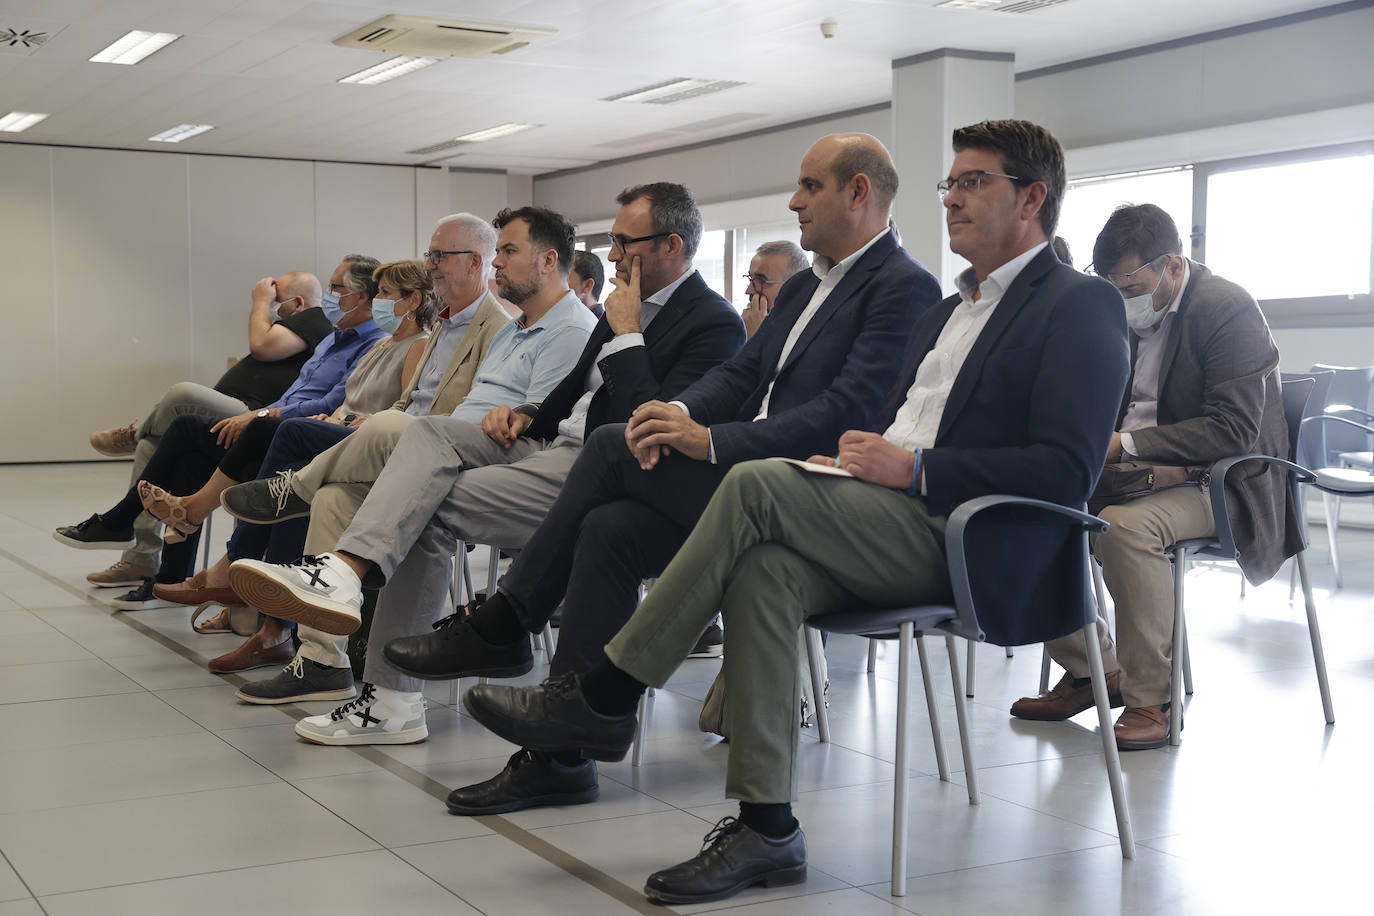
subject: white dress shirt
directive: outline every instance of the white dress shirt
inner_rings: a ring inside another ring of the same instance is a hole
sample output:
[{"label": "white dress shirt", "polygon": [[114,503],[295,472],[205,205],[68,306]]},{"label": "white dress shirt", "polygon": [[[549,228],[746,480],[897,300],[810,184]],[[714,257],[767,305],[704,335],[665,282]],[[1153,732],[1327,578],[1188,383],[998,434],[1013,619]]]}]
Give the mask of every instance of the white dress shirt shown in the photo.
[{"label": "white dress shirt", "polygon": [[1163,352],[1174,327],[1183,292],[1186,288],[1190,278],[1190,268],[1185,258],[1183,275],[1179,286],[1161,322],[1152,328],[1130,331],[1138,338],[1132,376],[1130,400],[1120,428],[1123,454],[1136,455],[1131,431],[1157,426],[1159,390]]},{"label": "white dress shirt", "polygon": [[695,272],[695,268],[690,266],[683,274],[669,284],[642,301],[640,320],[641,332],[617,335],[601,347],[588,371],[584,385],[584,393],[574,405],[568,417],[561,421],[558,427],[558,434],[581,441],[585,439],[585,427],[591,400],[604,382],[599,369],[599,363],[613,354],[632,347],[645,345],[642,330],[646,328],[684,281]]},{"label": "white dress shirt", "polygon": [[888,441],[910,451],[933,447],[947,401],[955,380],[975,343],[1008,288],[1023,269],[1048,244],[1042,242],[992,271],[987,278],[975,287],[977,276],[971,267],[956,278],[961,302],[955,307],[932,348],[920,364],[906,398],[883,437]]}]

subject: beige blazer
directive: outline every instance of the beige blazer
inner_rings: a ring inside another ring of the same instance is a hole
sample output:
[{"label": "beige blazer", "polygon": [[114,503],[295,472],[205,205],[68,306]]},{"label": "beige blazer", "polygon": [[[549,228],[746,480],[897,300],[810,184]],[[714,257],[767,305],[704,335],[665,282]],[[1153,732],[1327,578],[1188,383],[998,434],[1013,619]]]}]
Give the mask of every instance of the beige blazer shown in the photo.
[{"label": "beige blazer", "polygon": [[[511,319],[488,291],[484,296],[441,378],[430,411],[431,415],[449,415],[467,395],[473,383],[477,369],[498,330]],[[394,409],[405,410],[409,404],[423,370],[429,359],[439,335],[435,333],[430,336],[422,358],[400,399],[394,404]]]}]

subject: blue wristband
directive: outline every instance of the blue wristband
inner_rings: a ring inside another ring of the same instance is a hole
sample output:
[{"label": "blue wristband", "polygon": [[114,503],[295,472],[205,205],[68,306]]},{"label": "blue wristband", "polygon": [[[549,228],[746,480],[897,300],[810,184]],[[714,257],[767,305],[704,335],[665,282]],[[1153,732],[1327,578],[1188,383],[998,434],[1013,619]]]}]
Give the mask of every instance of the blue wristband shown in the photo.
[{"label": "blue wristband", "polygon": [[922,449],[915,449],[915,458],[911,485],[906,491],[908,495],[914,497],[920,495],[920,488],[919,484],[923,462],[923,456]]}]

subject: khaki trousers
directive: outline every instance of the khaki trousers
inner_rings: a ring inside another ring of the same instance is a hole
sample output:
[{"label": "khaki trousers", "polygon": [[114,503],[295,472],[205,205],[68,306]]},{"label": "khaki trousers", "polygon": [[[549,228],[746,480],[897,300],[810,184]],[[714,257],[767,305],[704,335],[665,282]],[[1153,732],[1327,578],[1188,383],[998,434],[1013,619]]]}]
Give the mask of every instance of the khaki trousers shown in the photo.
[{"label": "khaki trousers", "polygon": [[606,646],[605,653],[616,666],[646,684],[663,686],[720,607],[725,623],[726,727],[730,736],[726,795],[754,803],[787,803],[796,797],[800,683],[798,630],[806,616],[868,605],[891,606],[952,602],[944,549],[944,517],[930,517],[924,501],[896,490],[854,480],[812,475],[782,462],[763,460],[738,464],[723,480],[695,528],[625,627]]},{"label": "khaki trousers", "polygon": [[[1122,693],[1127,707],[1160,705],[1168,700],[1171,671],[1174,593],[1172,565],[1163,548],[1183,539],[1213,536],[1216,532],[1208,489],[1189,485],[1165,490],[1102,510],[1100,516],[1112,526],[1093,541],[1093,553],[1102,565],[1103,579],[1115,603],[1116,645],[1099,608],[1098,630],[1105,671],[1123,670]],[[1076,633],[1048,643],[1049,654],[1075,678],[1088,677],[1089,669],[1082,638]]]}]

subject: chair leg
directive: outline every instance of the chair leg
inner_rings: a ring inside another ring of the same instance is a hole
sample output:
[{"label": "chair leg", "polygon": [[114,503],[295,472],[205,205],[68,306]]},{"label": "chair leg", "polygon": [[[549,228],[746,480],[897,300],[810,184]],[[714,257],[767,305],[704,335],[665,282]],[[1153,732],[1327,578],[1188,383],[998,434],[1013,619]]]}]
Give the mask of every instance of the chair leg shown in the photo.
[{"label": "chair leg", "polygon": [[[922,671],[926,681],[926,693],[928,702],[932,699],[921,637],[914,637],[914,625],[908,621],[899,626],[899,661],[893,819],[891,892],[894,897],[906,896],[906,853],[908,826],[907,793],[908,783],[910,664],[912,638],[922,650]],[[943,764],[941,778],[945,778]]]},{"label": "chair leg", "polygon": [[494,544],[490,546],[487,591],[488,599],[496,593],[499,575],[500,548]]},{"label": "chair leg", "polygon": [[973,760],[966,704],[960,688],[958,667],[957,663],[958,659],[953,636],[946,636],[946,645],[951,671],[955,700],[956,717],[961,743],[961,749],[965,770],[966,782],[970,805],[980,805],[980,796],[975,765]]},{"label": "chair leg", "polygon": [[[949,781],[949,773],[935,696],[929,671],[928,658],[923,636],[916,636],[915,641],[923,682],[936,758],[938,774],[942,781]],[[962,701],[962,691],[956,691],[956,692]],[[899,682],[901,677],[899,655]]]},{"label": "chair leg", "polygon": [[819,630],[804,625],[804,631],[810,677],[814,701],[814,708],[818,738],[821,743],[829,743],[830,735],[827,710],[824,703],[824,680],[820,670],[819,659],[824,654],[824,648]]},{"label": "chair leg", "polygon": [[544,650],[548,660],[551,660],[555,650],[552,628],[550,624],[546,622],[542,632],[542,641]]},{"label": "chair leg", "polygon": [[1290,603],[1294,600],[1298,578],[1298,564],[1295,559],[1290,567],[1290,586],[1288,599]]},{"label": "chair leg", "polygon": [[1101,568],[1093,559],[1089,558],[1089,564],[1092,575],[1095,598],[1099,615],[1105,620],[1107,616],[1105,585]]},{"label": "chair leg", "polygon": [[1047,645],[1043,645],[1042,652],[1039,687],[1039,694],[1044,694],[1048,692],[1051,660]]},{"label": "chair leg", "polygon": [[1014,657],[1014,652],[1013,647],[1009,646],[1005,646],[1005,657],[1009,659]]},{"label": "chair leg", "polygon": [[461,559],[461,568],[463,583],[466,593],[466,601],[475,600],[476,595],[475,588],[475,581],[472,573],[471,566],[465,544],[460,543],[460,548],[459,555]]},{"label": "chair leg", "polygon": [[210,564],[209,560],[212,541],[212,526],[214,513],[213,511],[204,518],[200,535],[202,552],[201,565],[201,569],[208,569]]},{"label": "chair leg", "polygon": [[1335,720],[1318,620],[1305,560],[1305,551],[1301,551],[1295,555],[1295,562],[1301,580],[1316,671],[1326,724],[1333,724]]},{"label": "chair leg", "polygon": [[1332,494],[1323,493],[1322,497],[1335,587],[1339,589],[1343,586],[1339,558],[1337,539],[1337,534],[1339,523],[1340,499]]},{"label": "chair leg", "polygon": [[1190,647],[1186,619],[1186,615],[1183,615],[1182,662],[1184,691],[1187,696],[1192,696],[1194,692],[1191,664]]},{"label": "chair leg", "polygon": [[876,639],[870,639],[869,642],[867,657],[867,665],[866,669],[867,673],[873,673],[875,670],[878,642]]},{"label": "chair leg", "polygon": [[965,696],[972,699],[974,695],[975,659],[975,651],[976,647],[974,641],[968,639],[967,644],[967,650]]},{"label": "chair leg", "polygon": [[648,709],[648,699],[652,692],[652,687],[641,695],[637,712],[637,723],[632,748],[632,758],[631,762],[633,767],[641,767],[643,758],[644,731],[646,724],[646,720]]},{"label": "chair leg", "polygon": [[1126,859],[1135,858],[1135,842],[1121,774],[1119,754],[1114,733],[1101,653],[1095,624],[1090,624],[1081,631],[1085,644],[1085,652],[1089,660],[1090,672],[1103,747],[1104,758],[1115,812],[1122,855]]},{"label": "chair leg", "polygon": [[1185,588],[1184,584],[1189,564],[1189,554],[1185,549],[1179,548],[1174,551],[1174,612],[1172,650],[1172,672],[1170,682],[1170,721],[1169,744],[1177,747],[1181,740],[1182,716],[1183,665]]}]

